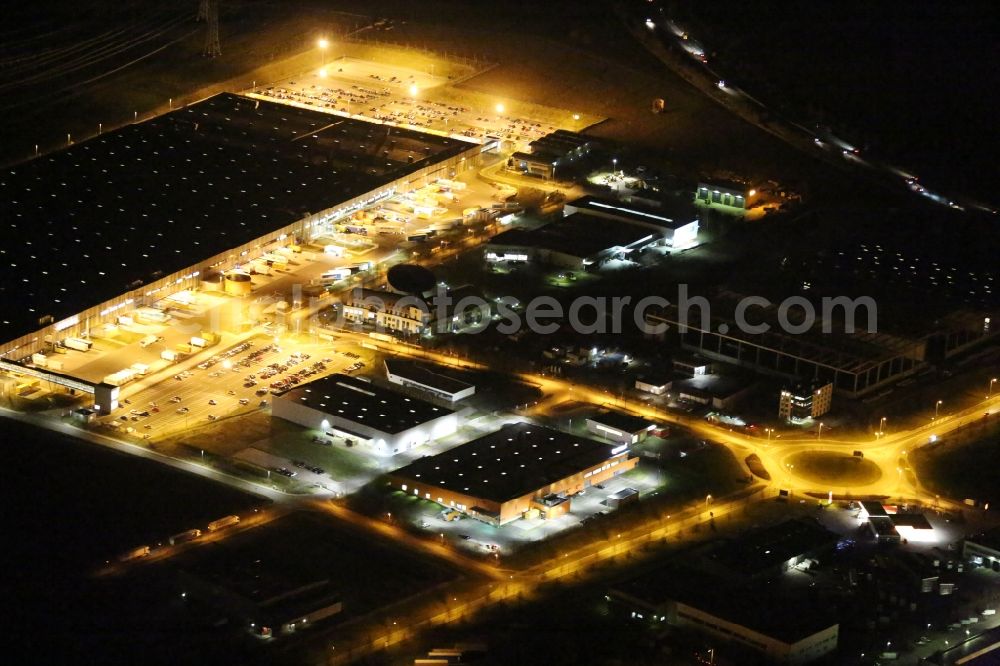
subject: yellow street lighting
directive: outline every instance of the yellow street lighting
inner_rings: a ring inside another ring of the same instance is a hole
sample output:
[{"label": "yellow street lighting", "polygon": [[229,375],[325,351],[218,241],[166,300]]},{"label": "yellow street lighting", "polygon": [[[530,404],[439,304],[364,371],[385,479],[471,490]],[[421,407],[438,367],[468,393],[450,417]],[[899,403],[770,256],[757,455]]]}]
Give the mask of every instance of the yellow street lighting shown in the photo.
[{"label": "yellow street lighting", "polygon": [[418,86],[414,83],[415,84],[411,84],[409,88],[409,92],[411,96],[416,96],[418,92]]},{"label": "yellow street lighting", "polygon": [[501,103],[497,103],[495,108],[497,113],[503,113],[505,110],[505,105]]},{"label": "yellow street lighting", "polygon": [[322,68],[318,70],[318,76],[321,78],[326,78],[327,74],[327,70],[324,68]]},{"label": "yellow street lighting", "polygon": [[325,38],[319,38],[316,43],[316,47],[317,46],[321,52],[321,65],[325,65],[326,59],[326,52],[330,44],[329,40]]}]

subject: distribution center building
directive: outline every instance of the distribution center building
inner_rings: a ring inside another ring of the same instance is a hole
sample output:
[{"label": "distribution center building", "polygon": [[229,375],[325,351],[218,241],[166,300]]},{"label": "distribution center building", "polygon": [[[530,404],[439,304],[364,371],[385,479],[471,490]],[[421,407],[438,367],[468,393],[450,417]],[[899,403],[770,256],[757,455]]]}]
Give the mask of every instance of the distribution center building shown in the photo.
[{"label": "distribution center building", "polygon": [[457,428],[457,416],[454,411],[377,386],[367,381],[341,374],[335,374],[296,387],[272,401],[272,415],[313,429],[322,430],[364,446],[378,455],[390,456],[454,433]]},{"label": "distribution center building", "polygon": [[639,459],[630,457],[627,445],[615,445],[579,437],[539,425],[518,422],[440,454],[421,458],[389,474],[390,485],[402,491],[458,510],[490,524],[501,525],[516,519],[538,514],[546,518],[558,517],[570,510],[570,496],[634,468]]},{"label": "distribution center building", "polygon": [[2,171],[0,186],[11,233],[18,238],[18,252],[0,263],[0,280],[10,304],[0,319],[0,369],[19,375],[24,367],[46,375],[43,379],[64,388],[94,394],[95,383],[38,368],[28,368],[34,353],[44,354],[67,341],[85,341],[107,324],[180,291],[220,282],[225,274],[285,245],[308,242],[331,231],[334,222],[369,204],[471,168],[489,145],[416,131],[223,93],[147,121],[133,124]]}]

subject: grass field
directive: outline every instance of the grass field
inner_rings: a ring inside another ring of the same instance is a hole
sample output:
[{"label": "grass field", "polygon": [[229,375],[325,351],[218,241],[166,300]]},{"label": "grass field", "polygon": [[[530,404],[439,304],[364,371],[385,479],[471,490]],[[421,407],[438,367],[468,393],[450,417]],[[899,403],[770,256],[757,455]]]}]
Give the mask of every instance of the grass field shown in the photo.
[{"label": "grass field", "polygon": [[794,455],[789,459],[794,467],[795,474],[813,482],[828,484],[834,486],[857,486],[866,485],[876,482],[882,474],[878,466],[868,460],[844,454],[825,452],[804,452]]},{"label": "grass field", "polygon": [[965,442],[946,441],[936,448],[925,447],[910,454],[909,460],[922,484],[934,493],[960,501],[969,498],[984,502],[995,503],[1000,500],[1000,485],[997,480],[997,470],[1000,466],[1000,428],[995,427],[990,431],[981,431],[976,438]]}]

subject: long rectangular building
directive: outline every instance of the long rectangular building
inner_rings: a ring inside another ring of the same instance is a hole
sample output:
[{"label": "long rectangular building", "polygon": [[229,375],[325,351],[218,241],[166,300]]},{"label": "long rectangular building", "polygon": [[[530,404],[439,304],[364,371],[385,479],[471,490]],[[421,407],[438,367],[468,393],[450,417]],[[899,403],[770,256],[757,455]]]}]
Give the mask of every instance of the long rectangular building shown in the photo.
[{"label": "long rectangular building", "polygon": [[373,202],[472,167],[485,147],[476,143],[224,93],[155,118],[127,126],[0,172],[0,196],[4,201],[8,235],[18,243],[0,252],[0,292],[8,306],[0,317],[0,359],[8,371],[68,339],[86,339],[98,326],[185,289],[194,288],[283,245],[306,242],[329,231],[333,222]]},{"label": "long rectangular building", "polygon": [[361,379],[341,374],[335,374],[296,387],[272,401],[272,415],[310,428],[331,432],[366,448],[375,454],[389,456],[405,451],[438,438],[453,434],[457,428],[457,417],[454,411],[416,398],[406,396]]},{"label": "long rectangular building", "polygon": [[535,510],[547,517],[561,515],[570,509],[570,497],[589,487],[634,468],[638,459],[630,457],[626,445],[614,445],[579,437],[539,425],[519,422],[437,455],[422,458],[389,474],[390,485],[402,491],[456,509],[482,521],[497,525],[505,524]]}]

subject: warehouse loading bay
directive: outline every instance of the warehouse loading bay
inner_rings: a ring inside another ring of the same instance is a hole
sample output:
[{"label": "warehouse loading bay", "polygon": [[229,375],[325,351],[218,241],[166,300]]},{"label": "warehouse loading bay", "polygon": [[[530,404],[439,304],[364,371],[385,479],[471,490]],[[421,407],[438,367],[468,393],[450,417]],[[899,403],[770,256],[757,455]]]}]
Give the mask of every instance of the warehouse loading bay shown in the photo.
[{"label": "warehouse loading bay", "polygon": [[[121,397],[140,402],[146,389],[256,336],[255,342],[289,333],[308,333],[310,315],[338,301],[337,295],[354,287],[384,285],[384,272],[393,264],[410,261],[432,261],[478,244],[493,220],[479,212],[496,204],[499,190],[473,177],[466,184],[457,180],[444,192],[438,185],[395,196],[349,218],[329,225],[328,233],[316,238],[313,245],[285,247],[245,266],[239,271],[249,286],[245,295],[234,295],[212,285],[173,294],[147,308],[140,308],[110,324],[90,331],[88,352],[64,348],[58,359],[58,371],[94,383],[110,379],[121,386]],[[292,347],[268,355],[266,364],[297,351]],[[316,352],[323,346],[318,336],[312,336],[313,346],[300,351]],[[337,279],[323,278],[333,272]],[[234,364],[241,359],[225,359]]]}]

